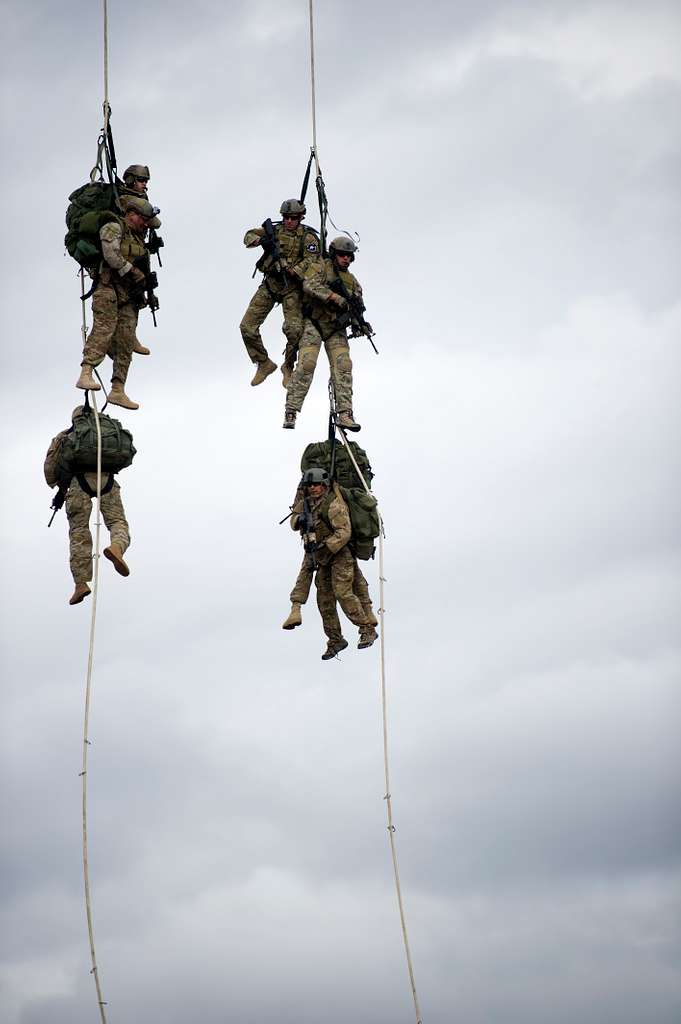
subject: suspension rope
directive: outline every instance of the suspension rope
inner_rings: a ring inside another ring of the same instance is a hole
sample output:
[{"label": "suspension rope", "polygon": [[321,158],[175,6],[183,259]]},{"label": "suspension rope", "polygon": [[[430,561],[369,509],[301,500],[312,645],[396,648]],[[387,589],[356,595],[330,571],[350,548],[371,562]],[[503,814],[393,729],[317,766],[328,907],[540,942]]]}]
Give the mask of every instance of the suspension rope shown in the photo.
[{"label": "suspension rope", "polygon": [[[96,957],[89,874],[88,845],[87,784],[89,734],[89,720],[91,697],[99,574],[101,511],[101,487],[102,477],[101,464],[102,448],[101,429],[95,394],[85,391],[86,406],[90,397],[95,419],[97,440],[95,551],[94,555],[92,603],[87,670],[86,678],[81,779],[82,783],[82,840],[83,872],[86,913],[92,968],[101,1020],[102,1024],[107,1024],[105,1009],[106,1004],[103,997]],[[85,278],[84,271],[81,267],[81,305],[82,313],[81,334],[84,347],[87,334],[87,326],[84,297],[85,293]]]},{"label": "suspension rope", "polygon": [[[387,709],[387,698],[385,636],[385,616],[384,585],[386,581],[384,570],[384,525],[380,511],[377,506],[380,528],[378,540],[379,564],[379,612],[380,634],[379,639],[380,661],[380,679],[383,743],[385,787],[385,796],[387,815],[387,824],[399,912],[405,952],[416,1019],[416,1024],[422,1024],[422,1017],[416,987],[400,880],[395,836],[396,828],[393,820],[390,775]],[[331,416],[342,443],[367,494],[375,498],[357,463],[343,428],[336,422],[335,403],[335,394],[331,382],[330,387]]]}]

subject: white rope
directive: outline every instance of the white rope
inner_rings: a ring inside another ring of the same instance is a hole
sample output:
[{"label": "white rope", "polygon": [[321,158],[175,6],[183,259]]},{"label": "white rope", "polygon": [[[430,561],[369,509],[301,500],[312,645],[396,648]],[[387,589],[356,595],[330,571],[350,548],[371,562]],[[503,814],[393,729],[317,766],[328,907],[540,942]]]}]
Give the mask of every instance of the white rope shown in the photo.
[{"label": "white rope", "polygon": [[106,131],[108,125],[109,115],[109,65],[108,42],[108,5],[107,0],[103,0],[103,45],[104,49],[103,60],[104,88],[104,114],[105,120],[104,127]]},{"label": "white rope", "polygon": [[[416,989],[413,965],[408,937],[400,880],[392,810],[392,799],[390,787],[389,748],[388,740],[385,638],[384,567],[384,535],[383,520],[377,508],[380,526],[378,542],[379,560],[379,613],[380,635],[379,639],[382,722],[385,784],[385,797],[387,812],[387,823],[401,926],[411,988],[417,1024],[422,1024],[421,1012]],[[374,496],[356,461],[342,428],[337,427],[338,433],[361,482],[368,495]]]},{"label": "white rope", "polygon": [[311,93],[312,133],[313,142],[312,147],[312,151],[314,156],[316,171],[316,176],[320,175],[320,168],[317,151],[316,122],[316,93],[315,70],[314,26],[313,0],[309,0],[309,19],[310,53]]},{"label": "white rope", "polygon": [[[94,392],[89,392],[95,418],[97,437],[96,519],[91,620],[85,694],[82,763],[81,777],[82,781],[82,827],[84,887],[87,923],[92,967],[91,972],[94,978],[101,1020],[105,1024],[107,1020],[104,1008],[106,1004],[103,998],[96,958],[90,888],[88,854],[87,781],[89,734],[89,716],[90,712],[98,588],[100,549],[101,503],[101,428]],[[84,341],[87,331],[85,311],[85,303],[81,301],[82,309],[82,332]],[[84,274],[81,269],[81,288],[84,295]]]}]

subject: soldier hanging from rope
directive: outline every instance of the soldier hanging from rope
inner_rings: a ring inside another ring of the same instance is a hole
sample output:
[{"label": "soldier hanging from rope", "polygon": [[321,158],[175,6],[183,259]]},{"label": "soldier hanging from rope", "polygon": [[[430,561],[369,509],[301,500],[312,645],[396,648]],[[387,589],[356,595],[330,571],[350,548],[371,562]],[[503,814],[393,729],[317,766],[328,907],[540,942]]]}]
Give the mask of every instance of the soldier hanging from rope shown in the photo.
[{"label": "soldier hanging from rope", "polygon": [[329,660],[347,647],[348,643],[343,636],[337,609],[338,602],[345,614],[359,629],[358,649],[369,648],[377,638],[375,617],[366,580],[350,547],[352,532],[350,512],[337,483],[330,480],[329,473],[321,467],[313,466],[304,472],[290,518],[291,528],[302,533],[305,552],[302,566],[291,594],[292,610],[283,625],[283,629],[293,629],[302,622],[301,607],[307,600],[313,575],[317,590],[317,602],[328,644],[321,660]]},{"label": "soldier hanging from rope", "polygon": [[93,371],[107,355],[113,360],[112,385],[108,397],[109,403],[133,410],[140,406],[128,397],[124,389],[132,356],[137,346],[136,330],[139,310],[148,304],[153,312],[159,306],[152,289],[157,286],[156,275],[150,270],[149,251],[144,240],[147,229],[156,218],[155,209],[142,196],[123,197],[124,216],[110,214],[99,231],[102,257],[96,277],[92,303],[93,325],[84,347],[80,375],[75,386],[84,390],[99,390],[100,386],[93,377]]},{"label": "soldier hanging from rope", "polygon": [[349,269],[358,248],[349,237],[341,236],[334,239],[329,246],[329,257],[320,262],[306,264],[302,284],[304,299],[304,324],[297,363],[288,384],[283,428],[293,429],[312,381],[322,343],[326,349],[336,398],[338,425],[349,431],[360,431],[360,425],[354,421],[352,364],[348,340],[348,327],[352,336],[367,335],[370,339],[374,331],[363,318],[364,308],[361,286]]},{"label": "soldier hanging from rope", "polygon": [[[52,439],[45,458],[44,473],[48,487],[59,487],[51,504],[56,513],[65,502],[69,529],[70,565],[75,587],[69,605],[81,603],[91,592],[93,542],[89,524],[97,486],[97,442],[94,415],[87,405],[74,408],[71,427],[62,431]],[[130,543],[130,532],[121,498],[119,485],[114,479],[114,474],[131,463],[135,453],[131,435],[115,419],[99,414],[102,437],[101,513],[110,535],[110,545],[102,552],[120,575],[128,577],[129,569],[123,557]]]},{"label": "soldier hanging from rope", "polygon": [[296,199],[283,201],[280,209],[282,221],[274,223],[268,218],[261,227],[249,230],[244,237],[244,246],[251,248],[262,246],[263,252],[255,267],[263,272],[264,278],[248,306],[240,325],[243,341],[250,359],[258,367],[250,385],[258,386],[278,367],[269,357],[259,329],[276,304],[281,304],[284,318],[282,330],[286,338],[282,371],[284,388],[288,383],[295,363],[297,350],[303,328],[301,282],[305,266],[310,262],[315,263],[320,257],[320,242],[316,231],[301,222],[307,211],[304,203]]}]

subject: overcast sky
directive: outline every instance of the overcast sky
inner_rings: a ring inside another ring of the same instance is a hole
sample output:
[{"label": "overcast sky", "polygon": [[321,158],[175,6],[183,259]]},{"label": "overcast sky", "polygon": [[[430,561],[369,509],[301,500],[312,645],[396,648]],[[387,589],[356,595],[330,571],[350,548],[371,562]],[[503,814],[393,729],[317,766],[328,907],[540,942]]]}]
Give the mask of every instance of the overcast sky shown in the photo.
[{"label": "overcast sky", "polygon": [[[424,1024],[675,1024],[681,1017],[681,920],[679,699],[679,229],[681,217],[681,10],[672,0],[421,3],[316,0],[318,143],[333,219],[362,237],[355,265],[381,354],[354,340],[355,405],[386,525],[386,639],[393,798],[404,898]],[[139,335],[154,351],[133,363],[127,389],[142,409],[119,416],[133,431],[139,455],[120,479],[132,534],[127,581],[102,564],[91,721],[90,861],[97,954],[110,1024],[163,1021],[167,1024],[393,1024],[414,1021],[385,828],[378,648],[356,651],[356,631],[347,623],[348,651],[328,664],[315,599],[306,605],[302,630],[281,631],[301,554],[295,534],[277,524],[293,498],[303,446],[326,435],[327,369],[324,355],[295,433],[281,430],[285,396],[277,374],[256,390],[237,326],[256,284],[241,236],[299,191],[311,139],[306,1],[110,0],[110,94],[119,164],[149,163],[165,241],[157,330],[143,311]],[[50,495],[41,475],[46,444],[70,419],[80,358],[80,304],[74,263],[63,254],[65,200],[94,164],[103,93],[99,3],[3,2],[3,461],[3,793],[0,1015],[7,1024],[90,1024],[98,1019],[83,905],[79,777],[90,602],[71,609],[65,515],[47,529]],[[284,344],[276,311],[264,333],[276,361]],[[377,603],[377,566],[369,562],[367,575]]]}]

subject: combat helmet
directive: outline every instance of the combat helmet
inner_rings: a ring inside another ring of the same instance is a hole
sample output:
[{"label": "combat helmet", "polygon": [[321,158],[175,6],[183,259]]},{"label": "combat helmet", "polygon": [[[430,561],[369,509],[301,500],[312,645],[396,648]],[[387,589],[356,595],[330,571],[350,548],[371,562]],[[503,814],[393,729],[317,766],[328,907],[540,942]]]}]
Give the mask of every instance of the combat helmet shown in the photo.
[{"label": "combat helmet", "polygon": [[325,469],[316,466],[312,466],[305,471],[301,479],[300,486],[303,487],[316,484],[325,484],[328,488],[330,481],[329,473]]},{"label": "combat helmet", "polygon": [[281,216],[298,216],[302,218],[306,213],[306,208],[303,202],[295,198],[286,200],[281,204],[280,211]]},{"label": "combat helmet", "polygon": [[351,255],[351,263],[355,258],[355,254],[357,247],[353,240],[346,236],[338,236],[330,242],[328,249],[329,253],[332,257],[337,254],[340,255]]},{"label": "combat helmet", "polygon": [[128,178],[132,179],[138,177],[143,177],[149,180],[150,176],[149,166],[143,165],[131,165],[123,172],[123,180],[128,184]]},{"label": "combat helmet", "polygon": [[[123,196],[121,200],[125,212],[132,210],[136,212],[149,221],[157,220],[155,208],[145,199],[141,196]],[[160,220],[157,225],[160,226]]]}]

